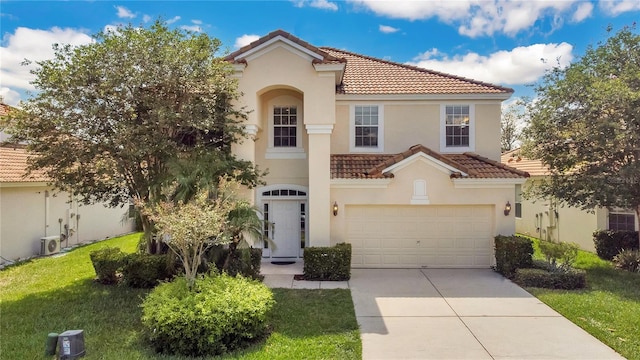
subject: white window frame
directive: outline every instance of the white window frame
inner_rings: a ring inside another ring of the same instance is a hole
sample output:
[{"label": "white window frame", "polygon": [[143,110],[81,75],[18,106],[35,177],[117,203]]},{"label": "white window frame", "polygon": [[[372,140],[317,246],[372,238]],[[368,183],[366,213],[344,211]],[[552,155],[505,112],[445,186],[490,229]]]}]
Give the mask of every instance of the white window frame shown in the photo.
[{"label": "white window frame", "polygon": [[[265,158],[270,159],[306,159],[306,154],[303,145],[303,106],[301,99],[291,96],[286,95],[284,96],[279,96],[269,101],[267,107],[268,115],[268,146],[265,154]],[[296,133],[296,147],[274,147],[274,109],[277,107],[296,107],[297,116]]]},{"label": "white window frame", "polygon": [[[350,152],[361,153],[378,153],[384,151],[384,105],[380,104],[351,104],[350,107],[350,126],[349,140]],[[378,107],[378,138],[377,147],[357,147],[355,144],[355,110],[357,106],[364,107]]]},{"label": "white window frame", "polygon": [[[441,104],[440,109],[440,153],[456,153],[471,152],[475,151],[475,128],[476,124],[475,117],[475,104],[467,103],[453,102],[451,103]],[[446,106],[469,106],[469,146],[447,146],[446,141]]]}]

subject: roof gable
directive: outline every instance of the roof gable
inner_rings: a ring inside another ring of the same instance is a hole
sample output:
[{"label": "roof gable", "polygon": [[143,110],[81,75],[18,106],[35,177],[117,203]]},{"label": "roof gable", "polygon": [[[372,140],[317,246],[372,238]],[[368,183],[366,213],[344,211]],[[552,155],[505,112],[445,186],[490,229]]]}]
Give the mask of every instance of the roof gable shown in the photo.
[{"label": "roof gable", "polygon": [[381,179],[394,177],[393,172],[409,165],[415,161],[426,161],[447,174],[453,179],[512,179],[525,178],[529,176],[528,172],[521,171],[500,163],[473,153],[453,154],[441,154],[421,145],[415,145],[406,151],[398,154],[331,154],[331,179]]},{"label": "roof gable", "polygon": [[334,57],[322,50],[282,30],[276,30],[261,38],[241,48],[225,57],[225,60],[237,63],[245,62],[262,54],[269,51],[273,48],[284,44],[297,51],[299,55],[303,55],[307,57],[314,63],[342,63],[346,60]]}]

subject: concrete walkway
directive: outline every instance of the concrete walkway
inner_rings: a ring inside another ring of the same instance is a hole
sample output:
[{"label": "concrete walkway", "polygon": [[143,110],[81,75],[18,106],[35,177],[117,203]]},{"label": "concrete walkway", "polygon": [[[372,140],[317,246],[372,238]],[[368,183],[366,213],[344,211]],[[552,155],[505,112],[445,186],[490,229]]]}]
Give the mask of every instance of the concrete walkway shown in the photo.
[{"label": "concrete walkway", "polygon": [[263,263],[262,272],[265,276],[265,284],[271,287],[304,288],[350,288],[361,333],[364,359],[606,359],[623,359],[620,355],[516,285],[490,269],[353,269],[350,282],[310,282],[293,280],[293,274],[302,274],[302,264],[278,265]]}]

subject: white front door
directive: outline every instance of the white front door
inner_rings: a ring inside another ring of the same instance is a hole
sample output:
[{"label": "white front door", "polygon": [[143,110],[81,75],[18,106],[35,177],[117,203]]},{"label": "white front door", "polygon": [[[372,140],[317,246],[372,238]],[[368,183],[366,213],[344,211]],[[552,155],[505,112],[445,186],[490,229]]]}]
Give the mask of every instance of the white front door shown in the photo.
[{"label": "white front door", "polygon": [[271,206],[270,210],[271,216],[270,220],[273,225],[272,241],[276,244],[271,250],[271,258],[297,258],[301,247],[301,222],[300,201],[285,200],[277,201],[270,201]]}]

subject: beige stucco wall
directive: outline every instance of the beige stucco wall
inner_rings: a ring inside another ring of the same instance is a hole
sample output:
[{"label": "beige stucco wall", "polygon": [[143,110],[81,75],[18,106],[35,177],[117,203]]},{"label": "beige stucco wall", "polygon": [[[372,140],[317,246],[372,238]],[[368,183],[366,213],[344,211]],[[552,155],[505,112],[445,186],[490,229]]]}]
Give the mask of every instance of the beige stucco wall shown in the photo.
[{"label": "beige stucco wall", "polygon": [[515,232],[514,211],[508,217],[503,214],[504,205],[508,201],[513,204],[515,195],[514,185],[503,185],[499,187],[471,188],[456,188],[447,174],[439,170],[427,161],[417,160],[408,166],[393,173],[395,176],[385,189],[375,188],[345,188],[335,184],[331,189],[331,202],[336,201],[339,205],[338,216],[331,216],[331,244],[346,241],[347,227],[344,208],[349,205],[410,205],[413,193],[414,180],[426,180],[429,205],[412,205],[413,206],[462,205],[488,205],[493,207],[493,214],[494,224],[493,234],[511,235]]},{"label": "beige stucco wall", "polygon": [[405,151],[412,145],[421,144],[436,151],[440,151],[441,134],[441,105],[452,104],[473,104],[475,111],[475,152],[483,156],[499,161],[500,155],[500,118],[501,114],[500,101],[465,101],[440,99],[431,101],[421,100],[386,101],[340,100],[335,105],[336,117],[336,124],[331,140],[331,152],[335,154],[342,153],[349,153],[350,125],[350,107],[354,105],[383,105],[384,111],[383,117],[384,127],[384,153],[399,153]]},{"label": "beige stucco wall", "polygon": [[[100,204],[83,206],[75,202],[69,205],[69,195],[65,193],[59,193],[54,196],[54,192],[42,185],[36,186],[27,185],[16,187],[0,187],[0,255],[8,261],[40,254],[40,237],[59,235],[61,227],[58,219],[63,219],[62,226],[69,224],[74,234],[62,246],[69,246],[91,240],[96,240],[119,235],[133,231],[133,222],[127,219],[123,222],[123,215],[127,213],[127,208],[107,208]],[[49,190],[49,198],[45,194],[45,190]],[[70,214],[74,214],[73,220]]]},{"label": "beige stucco wall", "polygon": [[[596,229],[607,229],[607,216],[606,209],[598,209],[593,213],[574,207],[560,206],[555,202],[544,199],[528,199],[522,198],[522,218],[516,218],[516,232],[536,238],[553,241],[559,241],[578,244],[582,250],[595,252],[592,234]],[[522,189],[528,189],[535,181],[535,177],[528,180]],[[557,218],[554,211],[557,211]]]}]

